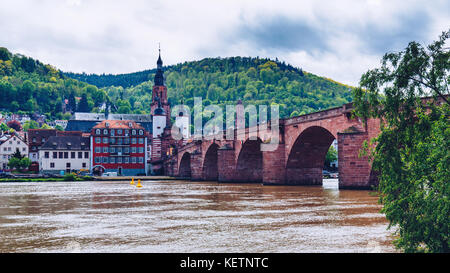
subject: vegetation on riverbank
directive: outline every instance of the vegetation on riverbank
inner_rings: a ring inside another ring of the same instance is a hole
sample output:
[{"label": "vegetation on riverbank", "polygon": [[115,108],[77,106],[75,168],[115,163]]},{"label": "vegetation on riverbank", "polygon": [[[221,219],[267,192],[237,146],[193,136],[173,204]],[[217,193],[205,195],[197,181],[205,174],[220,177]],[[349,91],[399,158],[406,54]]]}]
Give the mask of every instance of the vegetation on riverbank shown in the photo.
[{"label": "vegetation on riverbank", "polygon": [[94,180],[93,177],[89,176],[84,176],[80,177],[76,176],[67,176],[62,177],[39,178],[0,178],[0,183],[5,182],[60,182],[75,181],[73,182],[80,181],[90,181]]},{"label": "vegetation on riverbank", "polygon": [[[425,252],[446,253],[450,252],[450,222],[448,217],[450,213],[450,203],[448,199],[450,192],[450,104],[448,98],[450,73],[450,52],[446,44],[450,37],[450,29],[426,48],[415,42],[411,42],[404,51],[386,54],[383,58],[381,68],[370,70],[361,77],[360,86],[354,93],[355,114],[363,118],[378,118],[382,121],[381,134],[370,143],[365,143],[365,151],[373,163],[373,169],[379,172],[379,180],[380,201],[383,205],[382,211],[390,222],[390,227],[398,227],[396,246],[406,252]],[[420,98],[432,96],[434,102],[426,103]],[[441,105],[436,104],[438,100],[442,101]]]}]

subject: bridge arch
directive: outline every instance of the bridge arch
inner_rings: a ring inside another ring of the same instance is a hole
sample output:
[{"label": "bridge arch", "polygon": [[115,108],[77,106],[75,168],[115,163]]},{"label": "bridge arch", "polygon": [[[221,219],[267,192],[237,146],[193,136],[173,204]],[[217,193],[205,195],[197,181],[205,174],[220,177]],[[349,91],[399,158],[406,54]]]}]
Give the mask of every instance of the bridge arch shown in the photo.
[{"label": "bridge arch", "polygon": [[185,152],[182,157],[180,161],[179,170],[178,175],[179,173],[179,177],[184,177],[188,178],[192,177],[191,164],[191,155],[189,152]]},{"label": "bridge arch", "polygon": [[295,141],[289,153],[286,165],[286,180],[287,184],[308,185],[322,185],[322,172],[324,165],[326,155],[331,145],[335,139],[335,136],[328,130],[320,126],[311,126],[302,131]]},{"label": "bridge arch", "polygon": [[218,180],[219,175],[218,170],[218,153],[219,145],[215,143],[213,143],[207,148],[203,161],[203,168],[202,166],[203,179],[206,180],[214,181]]},{"label": "bridge arch", "polygon": [[239,152],[238,158],[236,162],[236,173],[235,180],[238,182],[250,182],[262,183],[263,179],[263,153],[260,148],[262,142],[260,138],[255,139],[257,140],[251,140],[249,139],[244,142]]}]

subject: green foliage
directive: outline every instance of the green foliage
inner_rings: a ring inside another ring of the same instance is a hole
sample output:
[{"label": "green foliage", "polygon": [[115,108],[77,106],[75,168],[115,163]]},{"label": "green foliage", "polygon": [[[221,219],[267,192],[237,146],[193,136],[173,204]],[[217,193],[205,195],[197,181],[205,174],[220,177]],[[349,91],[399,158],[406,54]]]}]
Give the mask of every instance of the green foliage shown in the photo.
[{"label": "green foliage", "polygon": [[64,181],[76,181],[77,179],[77,178],[76,174],[72,173],[68,173],[64,175]]},{"label": "green foliage", "polygon": [[[450,110],[448,99],[442,95],[449,95],[448,86],[450,63],[450,51],[444,46],[450,35],[450,30],[443,33],[439,40],[425,48],[415,42],[411,42],[404,51],[386,54],[383,58],[381,68],[370,70],[361,77],[360,87],[354,91],[355,113],[362,118],[381,118],[381,134],[369,144],[366,142],[366,150],[373,161],[373,168],[380,173],[379,182],[380,200],[384,206],[383,211],[390,222],[390,227],[394,226],[397,230],[396,246],[407,252],[450,252],[450,243],[449,236],[450,224],[448,218],[450,214],[449,196],[450,192],[450,120],[449,122]],[[425,96],[431,96],[428,102],[419,99]],[[442,101],[441,106],[436,102]]]},{"label": "green foliage", "polygon": [[[295,111],[300,114],[308,113],[341,105],[351,101],[351,87],[308,73],[304,73],[302,70],[280,62],[267,59],[242,57],[233,57],[231,58],[211,58],[170,66],[165,69],[165,77],[169,100],[172,106],[179,104],[183,101],[192,109],[193,105],[193,96],[202,97],[205,102],[221,106],[234,105],[239,98],[243,99],[244,104],[267,105],[274,103],[281,105],[280,113],[281,117],[289,117]],[[150,109],[152,87],[155,70],[147,70],[141,72],[118,75],[93,75],[66,73],[66,75],[104,88],[108,96],[118,109],[120,113],[135,113],[140,112],[149,113]],[[131,106],[124,105],[123,100],[130,102]]]},{"label": "green foliage", "polygon": [[5,131],[9,131],[10,129],[5,123],[1,123],[0,126],[0,131],[5,132]]},{"label": "green foliage", "polygon": [[101,105],[107,98],[105,91],[100,89],[95,86],[66,77],[62,72],[50,65],[46,65],[34,59],[18,54],[12,54],[5,48],[0,48],[0,98],[0,110],[12,112],[23,111],[28,114],[36,112],[47,115],[48,119],[54,119],[61,114],[62,108],[62,103],[64,99],[69,99],[70,110],[76,111],[76,102],[75,97],[80,97],[85,93],[87,105],[82,106],[90,112],[94,106]]},{"label": "green foliage", "polygon": [[330,146],[330,147],[326,155],[325,160],[325,166],[330,167],[330,164],[338,159],[337,154],[337,152],[334,146]]},{"label": "green foliage", "polygon": [[28,131],[30,129],[39,129],[39,125],[36,121],[30,120],[28,121],[26,121],[23,125],[23,129],[24,131]]}]

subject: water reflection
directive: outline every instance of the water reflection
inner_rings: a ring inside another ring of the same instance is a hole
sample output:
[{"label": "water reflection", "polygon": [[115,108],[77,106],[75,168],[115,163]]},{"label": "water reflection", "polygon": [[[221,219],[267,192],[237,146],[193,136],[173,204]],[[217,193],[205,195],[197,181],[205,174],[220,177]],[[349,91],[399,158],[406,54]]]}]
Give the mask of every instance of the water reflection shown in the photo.
[{"label": "water reflection", "polygon": [[386,220],[379,212],[381,208],[377,203],[377,197],[372,196],[366,191],[339,191],[336,181],[328,181],[321,187],[264,186],[252,184],[220,184],[213,182],[164,181],[143,181],[144,188],[138,189],[125,182],[37,183],[5,183],[0,185],[0,252],[194,252],[370,252],[374,251],[389,252],[396,251],[392,247]]}]

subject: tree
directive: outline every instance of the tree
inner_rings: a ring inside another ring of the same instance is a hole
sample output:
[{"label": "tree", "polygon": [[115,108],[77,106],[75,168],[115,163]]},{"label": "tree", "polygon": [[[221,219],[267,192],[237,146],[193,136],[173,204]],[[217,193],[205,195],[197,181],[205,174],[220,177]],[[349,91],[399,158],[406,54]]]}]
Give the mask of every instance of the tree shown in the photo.
[{"label": "tree", "polygon": [[338,159],[337,154],[337,152],[334,146],[330,146],[330,147],[326,155],[325,160],[325,165],[326,167],[330,167],[332,162],[336,161]]},{"label": "tree", "polygon": [[23,129],[24,131],[28,131],[30,129],[37,129],[39,128],[39,124],[35,121],[31,120],[24,122]]},{"label": "tree", "polygon": [[[381,122],[381,134],[365,146],[363,152],[367,153],[372,161],[372,167],[380,173],[379,180],[380,202],[384,205],[382,209],[390,223],[389,227],[396,226],[398,238],[394,244],[406,252],[449,252],[450,204],[448,197],[450,193],[450,124],[449,120],[450,110],[448,99],[449,89],[450,51],[445,45],[450,36],[450,30],[441,35],[439,39],[426,48],[413,41],[401,52],[384,54],[381,67],[371,70],[361,76],[360,87],[354,90],[354,98],[355,114],[363,118],[379,118]],[[425,96],[431,96],[427,102],[420,98]]]},{"label": "tree", "polygon": [[22,126],[21,126],[20,122],[19,122],[16,120],[12,120],[7,123],[7,125],[8,127],[15,130],[16,131],[20,131],[22,130]]},{"label": "tree", "polygon": [[90,112],[90,109],[87,97],[88,96],[84,93],[82,96],[78,106],[78,112]]},{"label": "tree", "polygon": [[9,130],[10,128],[4,123],[1,123],[0,126],[0,132],[10,131]]}]

